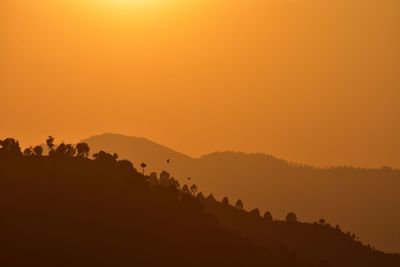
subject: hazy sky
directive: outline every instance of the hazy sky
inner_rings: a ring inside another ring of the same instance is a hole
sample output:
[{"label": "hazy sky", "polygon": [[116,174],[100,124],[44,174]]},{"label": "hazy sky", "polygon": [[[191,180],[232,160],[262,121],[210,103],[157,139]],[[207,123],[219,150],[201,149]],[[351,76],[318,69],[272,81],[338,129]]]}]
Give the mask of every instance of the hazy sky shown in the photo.
[{"label": "hazy sky", "polygon": [[217,150],[239,150],[251,152],[265,152],[288,160],[319,165],[400,166],[400,0],[390,0],[150,0],[0,0],[0,72],[1,114],[0,137],[12,136],[21,139],[24,145],[40,143],[49,134],[68,141],[75,141],[93,134],[112,132],[136,136],[143,136],[194,156]]}]

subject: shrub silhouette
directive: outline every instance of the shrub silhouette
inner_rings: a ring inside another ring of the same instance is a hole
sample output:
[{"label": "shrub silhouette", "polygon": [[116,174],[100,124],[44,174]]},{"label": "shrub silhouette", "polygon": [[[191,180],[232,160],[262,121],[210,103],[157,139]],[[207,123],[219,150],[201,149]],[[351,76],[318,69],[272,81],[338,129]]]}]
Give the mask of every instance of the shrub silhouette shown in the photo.
[{"label": "shrub silhouette", "polygon": [[295,213],[291,212],[287,214],[286,219],[287,222],[292,223],[297,222],[297,215]]}]

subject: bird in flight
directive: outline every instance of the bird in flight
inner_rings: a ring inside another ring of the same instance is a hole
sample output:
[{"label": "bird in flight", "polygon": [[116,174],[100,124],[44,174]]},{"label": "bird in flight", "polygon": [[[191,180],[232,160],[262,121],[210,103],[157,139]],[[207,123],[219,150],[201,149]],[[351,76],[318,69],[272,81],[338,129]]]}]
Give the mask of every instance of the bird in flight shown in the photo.
[{"label": "bird in flight", "polygon": [[168,159],[167,161],[168,165],[170,163],[170,159]]}]

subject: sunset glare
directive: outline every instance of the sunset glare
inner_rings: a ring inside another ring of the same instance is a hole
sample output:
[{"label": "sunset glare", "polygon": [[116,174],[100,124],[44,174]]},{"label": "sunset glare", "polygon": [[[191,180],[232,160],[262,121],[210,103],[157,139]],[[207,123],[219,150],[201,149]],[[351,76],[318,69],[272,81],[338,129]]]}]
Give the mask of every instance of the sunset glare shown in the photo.
[{"label": "sunset glare", "polygon": [[282,267],[399,267],[400,261],[400,0],[0,0],[0,255],[0,266],[83,267],[101,266]]}]

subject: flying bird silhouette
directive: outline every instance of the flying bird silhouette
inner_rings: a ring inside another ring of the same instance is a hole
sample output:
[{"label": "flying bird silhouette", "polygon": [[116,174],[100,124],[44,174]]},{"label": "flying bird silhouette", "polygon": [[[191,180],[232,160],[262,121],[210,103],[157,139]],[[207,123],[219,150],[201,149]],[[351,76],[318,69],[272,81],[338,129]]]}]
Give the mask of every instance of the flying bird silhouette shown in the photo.
[{"label": "flying bird silhouette", "polygon": [[170,163],[170,159],[168,159],[167,161],[168,165]]}]

